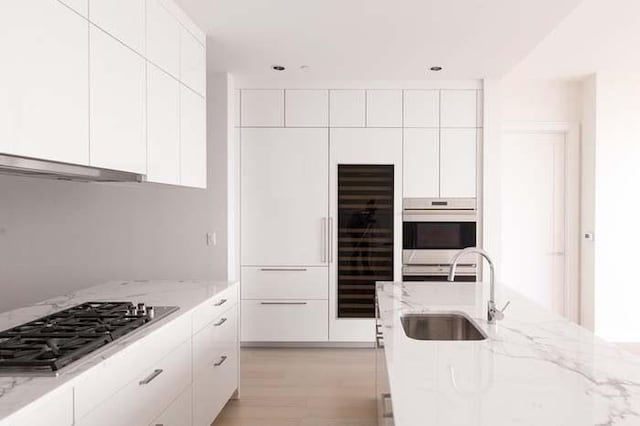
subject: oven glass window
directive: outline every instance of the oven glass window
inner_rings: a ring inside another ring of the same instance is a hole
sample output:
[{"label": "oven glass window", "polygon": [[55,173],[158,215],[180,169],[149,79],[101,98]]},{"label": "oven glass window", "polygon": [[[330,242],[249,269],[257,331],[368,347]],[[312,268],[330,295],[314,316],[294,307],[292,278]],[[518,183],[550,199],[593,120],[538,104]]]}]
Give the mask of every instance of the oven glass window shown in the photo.
[{"label": "oven glass window", "polygon": [[476,246],[476,222],[404,222],[403,227],[403,248],[416,250],[425,249],[460,249]]}]

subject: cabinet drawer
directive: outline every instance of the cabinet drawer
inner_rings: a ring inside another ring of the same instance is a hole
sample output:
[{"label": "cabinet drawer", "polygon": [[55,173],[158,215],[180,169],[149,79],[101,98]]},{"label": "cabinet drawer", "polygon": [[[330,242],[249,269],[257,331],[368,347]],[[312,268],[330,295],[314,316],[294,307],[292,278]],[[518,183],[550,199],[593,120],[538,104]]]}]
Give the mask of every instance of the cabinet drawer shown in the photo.
[{"label": "cabinet drawer", "polygon": [[154,331],[144,338],[119,352],[89,370],[78,379],[75,385],[75,408],[76,418],[81,418],[101,403],[131,382],[132,378],[148,371],[149,366],[158,362],[185,341],[190,341],[191,333],[191,323],[188,315],[184,315]]},{"label": "cabinet drawer", "polygon": [[21,410],[4,421],[0,421],[3,426],[18,426],[22,425],[35,426],[51,426],[49,425],[70,426],[73,424],[73,390],[71,386],[66,386],[62,391],[54,391],[47,395],[32,403],[27,407]]},{"label": "cabinet drawer", "polygon": [[195,334],[213,321],[224,312],[238,302],[238,285],[236,284],[219,293],[199,306],[195,308],[193,315],[193,334]]},{"label": "cabinet drawer", "polygon": [[200,372],[207,369],[222,356],[229,352],[237,346],[237,304],[229,309],[212,322],[206,326],[193,337],[193,365],[194,375],[198,376]]},{"label": "cabinet drawer", "polygon": [[[190,342],[186,341],[159,362],[149,365],[124,388],[94,409],[75,424],[81,426],[85,425],[98,426],[113,426],[120,425],[147,424],[161,413],[190,384],[192,376],[190,360],[191,354],[191,347]],[[100,383],[95,383],[96,387],[100,387]]]},{"label": "cabinet drawer", "polygon": [[215,419],[238,387],[238,352],[236,346],[230,350],[222,354],[213,362],[208,365],[206,369],[201,370],[198,375],[194,375],[193,392],[193,426],[209,426]]},{"label": "cabinet drawer", "polygon": [[295,267],[288,268],[266,267],[242,267],[242,286],[241,291],[242,299],[328,299],[328,267]]},{"label": "cabinet drawer", "polygon": [[192,394],[192,388],[190,385],[182,392],[161,415],[152,421],[149,426],[191,426],[193,421],[192,402],[193,401]]},{"label": "cabinet drawer", "polygon": [[328,340],[328,302],[324,300],[242,300],[242,319],[241,323],[242,333],[242,341],[251,342],[319,342]]}]

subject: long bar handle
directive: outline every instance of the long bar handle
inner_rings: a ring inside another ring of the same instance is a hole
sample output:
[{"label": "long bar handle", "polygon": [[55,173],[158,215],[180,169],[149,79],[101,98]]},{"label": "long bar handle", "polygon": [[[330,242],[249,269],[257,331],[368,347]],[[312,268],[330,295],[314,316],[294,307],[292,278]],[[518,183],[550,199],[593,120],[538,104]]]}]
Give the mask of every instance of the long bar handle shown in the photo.
[{"label": "long bar handle", "polygon": [[148,377],[143,380],[139,382],[139,385],[146,385],[153,381],[156,378],[161,374],[163,373],[163,369],[155,369]]},{"label": "long bar handle", "polygon": [[261,305],[305,305],[308,303],[306,302],[261,302]]},{"label": "long bar handle", "polygon": [[307,268],[261,268],[260,271],[267,272],[303,272],[307,271]]},{"label": "long bar handle", "polygon": [[329,263],[333,263],[333,259],[334,255],[333,250],[334,245],[333,240],[333,218],[329,217],[328,221],[329,225]]},{"label": "long bar handle", "polygon": [[328,240],[327,232],[327,218],[323,216],[322,220],[321,231],[322,238],[321,236],[321,262],[326,264],[327,260],[327,238]]}]

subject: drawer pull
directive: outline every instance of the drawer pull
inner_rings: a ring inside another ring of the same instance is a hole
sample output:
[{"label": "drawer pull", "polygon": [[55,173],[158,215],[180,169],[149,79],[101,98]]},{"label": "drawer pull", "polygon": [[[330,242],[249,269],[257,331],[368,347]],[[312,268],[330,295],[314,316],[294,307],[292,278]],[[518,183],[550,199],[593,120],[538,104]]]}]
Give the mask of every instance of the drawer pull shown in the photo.
[{"label": "drawer pull", "polygon": [[303,272],[307,271],[307,268],[261,268],[260,270],[264,272]]},{"label": "drawer pull", "polygon": [[220,301],[214,304],[214,306],[219,307],[217,306],[221,306],[229,300],[226,299],[221,299]]},{"label": "drawer pull", "polygon": [[307,305],[307,302],[261,302],[261,305]]},{"label": "drawer pull", "polygon": [[139,385],[146,385],[153,381],[156,378],[161,374],[163,373],[163,369],[155,369],[148,377],[143,380],[139,382]]},{"label": "drawer pull", "polygon": [[227,318],[222,318],[219,322],[215,323],[214,324],[215,327],[218,327],[225,323],[227,320]]},{"label": "drawer pull", "polygon": [[221,366],[227,359],[229,357],[225,356],[221,356],[219,361],[213,364],[215,368],[216,367]]}]

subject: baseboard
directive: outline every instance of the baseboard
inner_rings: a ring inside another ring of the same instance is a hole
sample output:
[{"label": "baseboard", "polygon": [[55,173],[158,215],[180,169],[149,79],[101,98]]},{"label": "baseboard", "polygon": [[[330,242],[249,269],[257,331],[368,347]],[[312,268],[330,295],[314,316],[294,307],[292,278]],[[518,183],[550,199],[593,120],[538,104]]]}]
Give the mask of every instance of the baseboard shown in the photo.
[{"label": "baseboard", "polygon": [[252,348],[352,348],[356,349],[361,348],[375,348],[375,342],[241,342],[241,347]]}]

